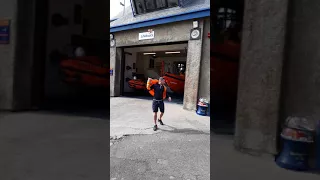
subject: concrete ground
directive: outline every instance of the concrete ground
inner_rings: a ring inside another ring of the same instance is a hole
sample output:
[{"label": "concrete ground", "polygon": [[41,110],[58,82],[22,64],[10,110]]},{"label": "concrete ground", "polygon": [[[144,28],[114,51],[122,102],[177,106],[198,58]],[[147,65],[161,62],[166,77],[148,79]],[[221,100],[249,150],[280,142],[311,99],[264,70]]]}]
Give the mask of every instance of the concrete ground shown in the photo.
[{"label": "concrete ground", "polygon": [[108,139],[109,121],[104,119],[87,116],[77,116],[76,113],[65,113],[30,112],[26,113],[0,113],[0,179],[3,180],[82,180],[104,180],[108,178],[109,174],[109,144]]},{"label": "concrete ground", "polygon": [[182,109],[181,104],[171,103],[166,103],[166,113],[164,117],[165,126],[159,126],[161,130],[154,132],[152,129],[152,120],[151,103],[150,99],[128,98],[123,97],[121,98],[111,98],[110,124],[111,128],[110,159],[110,176],[111,180],[162,180],[175,179],[182,180],[237,179],[251,179],[268,180],[272,179],[313,180],[319,179],[319,175],[315,174],[291,171],[280,168],[274,163],[274,158],[270,156],[262,157],[257,157],[241,153],[234,149],[233,144],[232,136],[222,136],[209,132],[210,122],[209,118],[196,115],[195,112],[186,111]]},{"label": "concrete ground", "polygon": [[316,180],[320,178],[320,175],[302,172],[297,172],[284,169],[277,166],[274,161],[274,158],[270,156],[258,157],[246,154],[241,153],[237,151],[233,148],[233,143],[232,136],[220,136],[211,134],[210,142],[211,146],[210,152],[211,160],[210,164],[211,174],[211,179],[255,179],[264,180],[279,179],[283,180],[287,179],[294,180]]},{"label": "concrete ground", "polygon": [[[142,97],[133,98],[123,97],[111,98],[110,109],[110,133],[111,137],[110,160],[110,171],[112,180],[151,180],[156,179],[160,180],[177,179],[194,179],[203,180],[210,179],[210,118],[197,115],[194,111],[189,111],[183,110],[182,105],[179,99],[174,99],[173,102],[165,102],[165,114],[163,118],[164,126],[158,125],[159,131],[153,131],[153,117],[151,105],[153,99]],[[128,137],[123,135],[130,135]]]},{"label": "concrete ground", "polygon": [[[111,107],[114,108],[110,125],[120,132],[114,131],[110,145],[108,141],[109,131],[109,120],[99,116],[106,113],[99,113],[95,111],[85,112],[72,112],[68,111],[50,112],[0,113],[0,180],[68,180],[72,179],[101,180],[109,179],[109,171],[111,180],[176,179],[209,179],[210,174],[212,179],[259,179],[266,180],[275,179],[312,180],[319,179],[319,175],[307,173],[288,171],[277,167],[272,158],[254,157],[237,152],[233,148],[232,136],[219,136],[212,133],[209,135],[209,122],[208,117],[201,117],[192,112],[182,110],[181,105],[173,103],[167,103],[167,112],[172,112],[165,115],[165,126],[160,126],[160,131],[152,132],[152,118],[149,117],[150,105],[147,100],[126,98],[111,98]],[[126,110],[132,107],[131,111]],[[97,113],[101,115],[95,117]]]},{"label": "concrete ground", "polygon": [[164,132],[151,135],[136,135],[127,137],[111,146],[110,157],[110,179],[115,180],[167,180],[171,179],[182,180],[210,180],[210,136],[201,132],[185,132]]},{"label": "concrete ground", "polygon": [[153,124],[152,102],[152,98],[140,97],[133,98],[123,97],[116,97],[114,98],[110,98],[110,136],[112,137],[117,136],[143,134],[152,134],[159,133],[165,131],[173,132],[176,131],[183,131],[194,130],[209,133],[210,131],[210,117],[206,117],[197,115],[194,111],[189,111],[183,110],[182,105],[179,103],[174,102],[175,100],[174,98],[172,102],[165,102],[165,114],[163,118],[163,121],[166,126],[160,127],[160,129],[156,132],[152,130],[154,123]]}]

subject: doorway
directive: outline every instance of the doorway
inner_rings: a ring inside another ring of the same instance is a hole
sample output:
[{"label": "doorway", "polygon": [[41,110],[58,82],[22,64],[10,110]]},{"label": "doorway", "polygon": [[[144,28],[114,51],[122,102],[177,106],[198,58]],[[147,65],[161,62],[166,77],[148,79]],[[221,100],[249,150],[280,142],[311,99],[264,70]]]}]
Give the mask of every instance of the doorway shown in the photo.
[{"label": "doorway", "polygon": [[234,0],[217,0],[215,4],[213,11],[214,16],[211,23],[215,32],[211,40],[211,60],[210,64],[211,68],[210,76],[211,80],[211,129],[214,133],[229,134],[234,134],[236,115],[237,96],[238,84],[238,74],[240,58],[241,40],[241,35],[243,19],[244,1]]},{"label": "doorway", "polygon": [[173,98],[175,103],[183,104],[184,90],[185,74],[187,55],[187,42],[181,42],[181,43],[162,45],[158,44],[154,45],[124,47],[124,60],[122,64],[122,70],[121,95],[125,96],[141,98],[152,98],[146,88],[146,83],[148,78],[157,79],[160,77],[164,77],[165,78],[169,93]]},{"label": "doorway", "polygon": [[106,50],[109,46],[108,25],[108,14],[104,13],[109,9],[109,2],[101,0],[94,1],[84,0],[73,0],[69,1],[57,0],[36,0],[36,16],[35,41],[34,54],[33,95],[32,94],[33,105],[39,109],[45,110],[73,112],[94,111],[109,109],[109,103],[107,103],[109,98],[109,60]]}]

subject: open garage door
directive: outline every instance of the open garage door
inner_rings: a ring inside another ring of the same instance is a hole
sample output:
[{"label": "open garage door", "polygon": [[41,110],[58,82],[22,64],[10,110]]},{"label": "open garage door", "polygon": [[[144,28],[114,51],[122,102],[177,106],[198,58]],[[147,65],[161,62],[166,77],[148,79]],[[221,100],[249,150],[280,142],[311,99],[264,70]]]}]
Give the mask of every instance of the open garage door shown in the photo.
[{"label": "open garage door", "polygon": [[146,84],[148,77],[155,79],[161,77],[165,78],[168,90],[175,99],[181,103],[183,102],[184,89],[185,75],[187,55],[187,42],[182,44],[162,45],[145,46],[135,47],[130,47],[124,48],[124,61],[122,71],[123,76],[122,95],[125,96],[134,96],[143,98],[147,97],[151,97],[146,88]]},{"label": "open garage door", "polygon": [[39,16],[46,16],[46,18],[42,18],[37,21],[37,30],[42,32],[47,35],[36,43],[40,46],[35,50],[36,62],[36,66],[39,71],[35,72],[36,81],[41,85],[35,86],[34,91],[35,106],[41,109],[60,110],[72,109],[74,111],[82,112],[89,109],[108,109],[109,103],[107,103],[109,98],[109,55],[106,51],[109,46],[108,24],[108,14],[109,2],[102,0],[91,1],[87,0],[72,0],[68,1],[58,0],[43,0],[47,3],[39,3],[37,8],[47,9],[46,13],[37,11]]},{"label": "open garage door", "polygon": [[212,17],[212,24],[214,32],[211,43],[211,59],[210,63],[211,69],[210,75],[211,83],[211,129],[216,133],[221,133],[234,134],[237,98],[238,82],[238,73],[240,58],[241,41],[243,10],[243,1],[237,0],[219,0],[214,2],[214,17]]}]

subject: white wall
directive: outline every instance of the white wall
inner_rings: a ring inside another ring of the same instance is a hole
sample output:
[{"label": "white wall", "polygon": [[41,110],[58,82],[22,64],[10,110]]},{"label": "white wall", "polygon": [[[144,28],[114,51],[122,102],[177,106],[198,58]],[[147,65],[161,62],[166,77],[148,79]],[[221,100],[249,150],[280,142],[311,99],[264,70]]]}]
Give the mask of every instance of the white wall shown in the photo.
[{"label": "white wall", "polygon": [[149,62],[150,56],[142,56],[142,58],[137,60],[137,64],[143,64],[144,67],[143,72],[144,76],[145,74],[145,78],[151,77],[153,78],[157,78],[162,75],[161,74],[160,72],[161,66],[161,62],[164,61],[165,65],[165,72],[168,72],[170,68],[171,73],[174,66],[173,67],[173,62],[177,62],[186,61],[186,57],[157,57],[155,60],[155,68],[153,69],[149,69]]},{"label": "white wall", "polygon": [[[49,0],[49,14],[48,18],[47,41],[47,46],[46,69],[46,82],[45,89],[46,95],[52,97],[59,96],[69,92],[73,90],[64,83],[60,81],[59,74],[59,66],[58,62],[54,62],[50,61],[49,55],[53,50],[57,49],[62,51],[65,46],[71,43],[71,35],[75,34],[82,35],[82,25],[76,25],[73,23],[74,5],[77,4],[84,4],[84,0],[67,0],[69,1],[61,0]],[[51,23],[51,16],[56,13],[60,13],[64,17],[68,19],[69,23],[68,25],[59,27],[54,27]]]},{"label": "white wall", "polygon": [[186,62],[186,57],[161,57],[157,58],[155,62],[161,64],[162,61],[164,61],[164,68],[165,72],[169,72],[172,73],[174,72],[173,68],[174,70],[174,62]]},{"label": "white wall", "polygon": [[[137,53],[133,52],[134,51],[129,49],[124,51],[127,52],[132,53],[132,55],[126,54],[125,57],[125,61],[124,78],[124,92],[131,92],[135,91],[131,88],[129,86],[125,79],[128,78],[132,79],[133,78],[132,75],[133,72],[136,72],[135,68],[134,70],[133,67],[133,63],[136,63],[137,55]],[[129,66],[133,69],[128,70],[126,70],[126,66]]]}]

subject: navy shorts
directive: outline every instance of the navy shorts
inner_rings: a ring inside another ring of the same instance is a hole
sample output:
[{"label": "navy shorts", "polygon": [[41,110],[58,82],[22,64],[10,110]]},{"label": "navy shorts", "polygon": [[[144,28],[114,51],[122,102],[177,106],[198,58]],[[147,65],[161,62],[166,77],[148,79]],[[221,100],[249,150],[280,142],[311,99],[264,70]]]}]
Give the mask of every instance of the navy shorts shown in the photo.
[{"label": "navy shorts", "polygon": [[152,106],[153,112],[158,112],[158,109],[160,109],[160,112],[164,113],[164,102],[163,101],[159,101],[153,100]]}]

